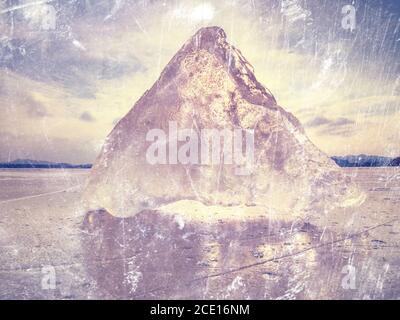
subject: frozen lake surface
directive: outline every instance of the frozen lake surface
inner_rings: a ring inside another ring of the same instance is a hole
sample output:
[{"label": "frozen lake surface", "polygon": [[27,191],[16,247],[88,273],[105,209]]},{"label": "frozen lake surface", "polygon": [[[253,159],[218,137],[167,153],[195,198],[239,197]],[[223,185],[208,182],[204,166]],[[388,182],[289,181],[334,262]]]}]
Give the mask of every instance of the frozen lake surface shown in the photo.
[{"label": "frozen lake surface", "polygon": [[[70,170],[0,170],[0,299],[53,299],[134,298],[243,298],[240,292],[247,292],[247,297],[254,299],[338,298],[349,299],[400,299],[400,170],[396,168],[351,168],[345,170],[368,195],[367,200],[359,207],[350,212],[348,208],[333,211],[326,214],[316,214],[306,227],[293,230],[293,234],[283,241],[254,237],[263,231],[256,226],[244,230],[237,239],[235,233],[216,239],[212,245],[205,232],[198,241],[210,244],[208,253],[220,245],[219,241],[229,241],[234,248],[233,255],[240,254],[243,259],[234,261],[240,269],[240,263],[251,264],[242,271],[229,271],[226,275],[217,273],[231,262],[224,260],[217,253],[202,265],[197,261],[185,262],[185,268],[180,276],[187,279],[187,287],[172,288],[166,284],[174,280],[173,268],[163,265],[152,265],[154,275],[171,275],[164,285],[161,280],[158,287],[152,288],[153,283],[145,283],[134,292],[127,292],[121,283],[132,279],[132,273],[128,276],[120,271],[131,262],[126,259],[127,248],[122,252],[120,247],[124,245],[129,247],[139,222],[132,218],[120,219],[105,215],[93,224],[89,232],[82,224],[88,217],[81,207],[80,196],[89,171],[80,169]],[[193,285],[190,279],[210,271],[212,266],[215,276],[209,279],[201,279]],[[163,223],[167,226],[157,234],[169,233],[168,223],[154,216],[154,225]],[[187,250],[189,256],[196,261],[197,256],[186,243],[183,248],[176,247],[177,251]],[[55,288],[49,288],[46,276],[52,273],[54,267]],[[203,280],[207,282],[207,291],[195,291],[192,287],[200,288]],[[168,262],[168,257],[159,258],[155,252],[152,260]],[[121,221],[128,232],[119,233]],[[131,253],[141,260],[140,253]],[[283,282],[287,287],[280,292]],[[140,239],[146,245],[147,237]],[[246,284],[250,278],[253,284]],[[138,279],[133,279],[136,286]],[[160,246],[159,251],[166,250]]]}]

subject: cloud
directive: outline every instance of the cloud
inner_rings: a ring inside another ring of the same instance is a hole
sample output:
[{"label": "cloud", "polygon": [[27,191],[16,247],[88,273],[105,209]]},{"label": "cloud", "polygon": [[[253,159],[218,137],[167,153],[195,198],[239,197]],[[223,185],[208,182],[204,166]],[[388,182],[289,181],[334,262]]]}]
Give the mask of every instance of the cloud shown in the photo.
[{"label": "cloud", "polygon": [[122,59],[117,59],[111,56],[93,56],[92,52],[83,51],[76,47],[77,39],[52,38],[48,39],[44,38],[18,38],[14,39],[6,37],[0,40],[0,68],[12,71],[36,81],[40,81],[46,83],[53,82],[62,86],[75,96],[85,98],[95,98],[95,94],[97,90],[97,82],[103,79],[107,80],[121,78],[129,74],[133,74],[137,72],[142,72],[146,69],[133,54],[128,55]]},{"label": "cloud", "polygon": [[352,120],[345,118],[341,117],[343,118],[339,118],[329,124],[332,126],[338,126],[351,125],[356,123]]},{"label": "cloud", "polygon": [[330,120],[324,117],[318,116],[313,119],[305,124],[305,127],[316,127],[327,124],[331,122]]},{"label": "cloud", "polygon": [[399,112],[400,112],[400,100],[399,98],[396,100],[389,101],[384,99],[380,102],[375,103],[365,107],[364,113],[368,116],[388,116],[393,115]]},{"label": "cloud", "polygon": [[319,131],[320,134],[325,135],[331,135],[347,137],[351,136],[357,133],[354,127],[344,127],[346,128],[330,126],[328,127],[323,129]]},{"label": "cloud", "polygon": [[83,112],[80,116],[80,120],[87,122],[94,122],[95,120],[95,118],[88,112],[87,111]]},{"label": "cloud", "polygon": [[342,117],[331,119],[321,116],[317,116],[305,124],[305,127],[311,129],[317,129],[318,134],[324,136],[328,135],[333,136],[341,136],[346,137],[353,136],[356,132],[356,128],[355,124],[356,122],[348,118]]},{"label": "cloud", "polygon": [[44,106],[33,98],[28,95],[21,100],[28,116],[34,118],[41,118],[49,116],[49,114]]},{"label": "cloud", "polygon": [[325,125],[332,127],[342,126],[355,124],[355,122],[354,121],[347,118],[342,117],[335,119],[329,119],[325,117],[321,116],[317,116],[305,124],[305,127],[319,127]]}]

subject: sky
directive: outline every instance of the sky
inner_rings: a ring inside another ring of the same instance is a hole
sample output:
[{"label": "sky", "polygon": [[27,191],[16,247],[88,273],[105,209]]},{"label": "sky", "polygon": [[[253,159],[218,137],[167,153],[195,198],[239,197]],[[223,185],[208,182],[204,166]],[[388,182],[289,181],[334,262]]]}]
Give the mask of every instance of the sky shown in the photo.
[{"label": "sky", "polygon": [[0,162],[21,158],[76,163],[90,163],[95,160],[106,136],[141,96],[158,78],[163,68],[184,43],[202,26],[221,26],[227,34],[229,42],[236,46],[253,66],[258,80],[272,92],[281,106],[295,115],[302,123],[311,141],[329,155],[370,154],[389,156],[400,156],[400,0],[337,0],[221,0],[217,1],[173,0],[63,0],[0,0]]}]

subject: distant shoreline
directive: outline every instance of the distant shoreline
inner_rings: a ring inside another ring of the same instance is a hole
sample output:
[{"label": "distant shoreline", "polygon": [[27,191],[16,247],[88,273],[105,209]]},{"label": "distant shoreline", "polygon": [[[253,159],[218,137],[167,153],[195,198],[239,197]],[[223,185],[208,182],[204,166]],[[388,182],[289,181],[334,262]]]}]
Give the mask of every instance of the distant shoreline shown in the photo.
[{"label": "distant shoreline", "polygon": [[0,164],[0,169],[87,169],[85,170],[90,169],[92,168],[91,164],[90,166],[47,166],[12,166],[4,165]]},{"label": "distant shoreline", "polygon": [[45,161],[40,161],[25,159],[18,159],[13,161],[0,163],[0,168],[3,169],[90,169],[92,166],[92,164],[80,164],[74,165],[76,164],[62,163],[56,163]]},{"label": "distant shoreline", "polygon": [[381,156],[361,155],[351,155],[347,156],[334,156],[330,158],[335,161],[338,166],[342,167],[396,167],[400,166],[400,157],[396,158],[386,157]]},{"label": "distant shoreline", "polygon": [[[362,168],[375,167],[400,167],[400,157],[396,158],[385,157],[381,156],[359,155],[350,155],[348,156],[334,156],[330,158],[334,160],[337,165],[341,167],[358,167]],[[80,164],[58,163],[46,161],[41,161],[26,159],[18,159],[13,161],[0,163],[0,169],[91,169],[93,165],[91,164]]]}]

